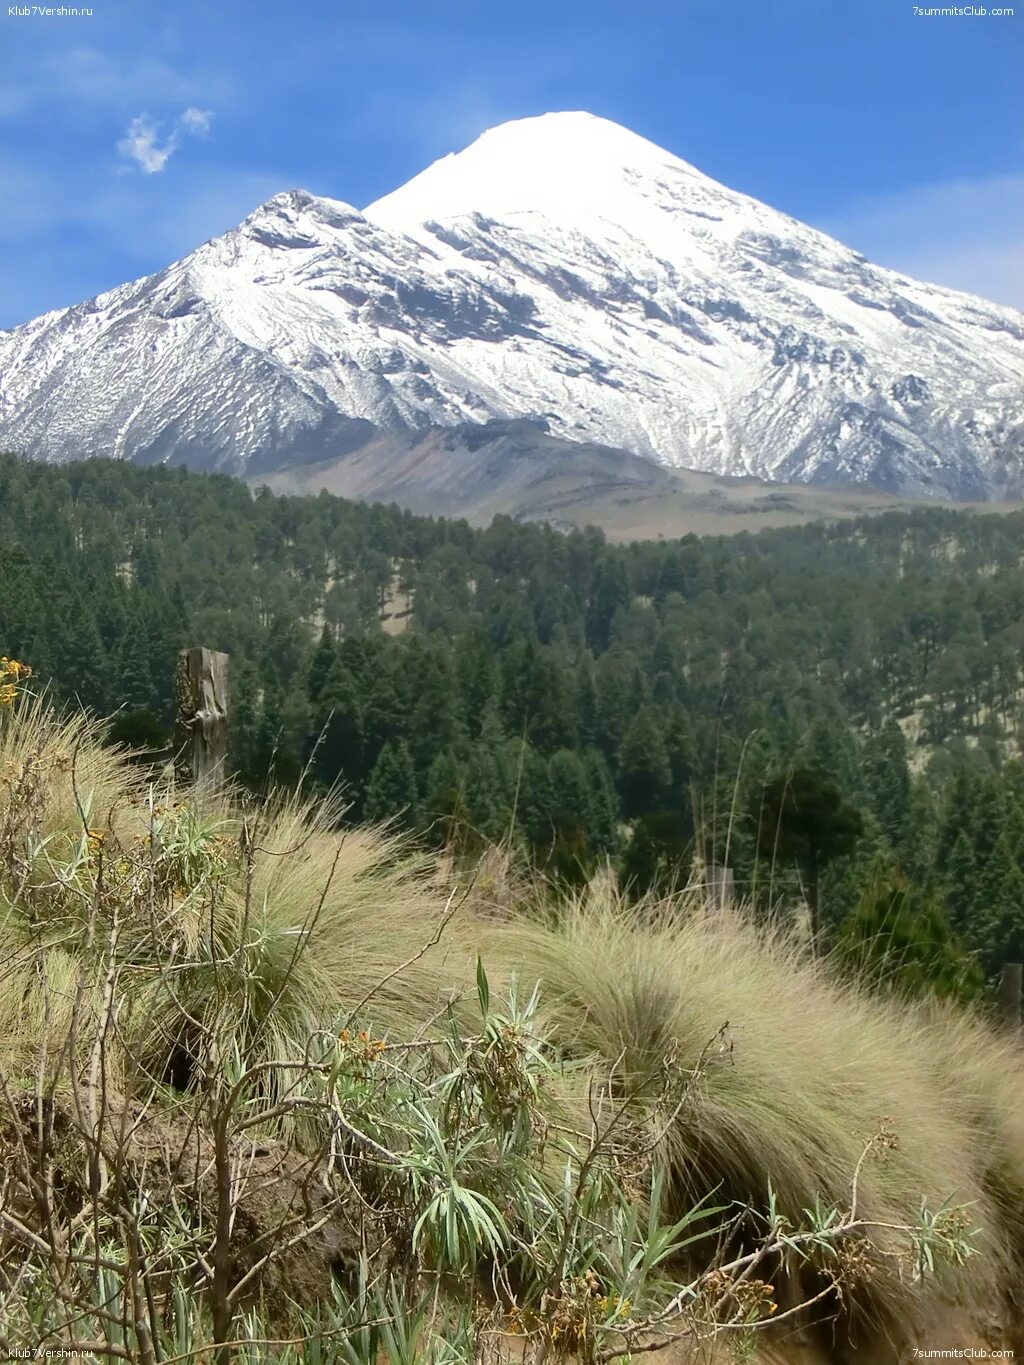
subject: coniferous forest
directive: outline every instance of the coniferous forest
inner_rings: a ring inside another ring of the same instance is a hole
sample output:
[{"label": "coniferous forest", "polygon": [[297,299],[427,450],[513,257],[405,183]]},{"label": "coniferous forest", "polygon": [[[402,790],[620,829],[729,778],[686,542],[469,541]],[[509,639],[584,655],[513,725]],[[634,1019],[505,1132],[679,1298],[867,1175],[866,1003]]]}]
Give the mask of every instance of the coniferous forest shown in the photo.
[{"label": "coniferous forest", "polygon": [[733,867],[738,889],[769,914],[800,896],[839,957],[862,969],[877,959],[906,986],[974,996],[1005,962],[1024,956],[1024,549],[1024,515],[972,515],[938,508],[736,536],[610,545],[599,530],[565,532],[499,518],[487,529],[329,497],[279,497],[224,477],[101,461],[53,467],[0,458],[0,653],[28,662],[56,699],[111,716],[110,741],[158,751],[168,743],[175,655],[186,644],[228,650],[232,661],[231,764],[243,785],[343,789],[349,820],[395,820],[432,845],[470,851],[504,838],[557,886],[578,883],[610,861],[622,883],[639,891],[675,886],[714,861]]}]

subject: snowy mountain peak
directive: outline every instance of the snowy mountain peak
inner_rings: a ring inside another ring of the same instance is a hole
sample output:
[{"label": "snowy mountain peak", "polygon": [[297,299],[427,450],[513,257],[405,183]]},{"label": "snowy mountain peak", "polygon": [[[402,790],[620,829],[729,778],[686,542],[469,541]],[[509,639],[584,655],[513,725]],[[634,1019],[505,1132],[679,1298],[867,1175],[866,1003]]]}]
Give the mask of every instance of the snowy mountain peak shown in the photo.
[{"label": "snowy mountain peak", "polygon": [[611,121],[585,112],[558,112],[504,123],[485,132],[463,151],[444,156],[398,190],[366,208],[367,217],[396,231],[408,230],[430,218],[443,221],[473,212],[496,216],[534,214],[575,221],[596,213],[614,222],[624,204],[644,182],[715,184],[693,167],[644,138]]},{"label": "snowy mountain peak", "polygon": [[291,228],[301,235],[304,229],[307,236],[322,227],[342,229],[363,218],[359,210],[343,201],[317,196],[304,189],[298,188],[276,194],[266,201],[244,220],[237,231],[259,238],[261,232],[278,233],[286,239]]},{"label": "snowy mountain peak", "polygon": [[0,335],[0,443],[51,460],[102,453],[244,471],[343,455],[376,428],[405,433],[520,418],[542,419],[553,438],[624,449],[669,465],[778,480],[852,482],[944,496],[987,497],[1024,493],[1024,318],[1013,311],[878,268],[835,240],[704,175],[669,152],[605,119],[570,111],[502,124],[364,210],[296,188],[273,197],[231,231],[149,278]]}]

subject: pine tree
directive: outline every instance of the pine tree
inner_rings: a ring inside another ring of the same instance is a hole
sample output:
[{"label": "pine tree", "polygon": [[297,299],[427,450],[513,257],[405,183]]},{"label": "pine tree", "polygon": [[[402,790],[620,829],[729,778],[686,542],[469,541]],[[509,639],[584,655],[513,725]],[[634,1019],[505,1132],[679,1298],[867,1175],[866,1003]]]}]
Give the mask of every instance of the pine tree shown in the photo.
[{"label": "pine tree", "polygon": [[655,602],[661,605],[671,592],[685,596],[688,584],[687,574],[682,555],[675,551],[671,551],[663,557],[654,593]]},{"label": "pine tree", "polygon": [[660,867],[660,854],[645,822],[641,820],[637,822],[633,828],[623,853],[620,870],[621,885],[638,900],[657,886]]},{"label": "pine tree", "polygon": [[80,596],[72,601],[64,618],[59,656],[65,694],[102,714],[108,712],[118,704],[110,684],[110,670],[95,618],[87,603]]},{"label": "pine tree", "polygon": [[311,661],[308,673],[307,690],[311,702],[315,705],[320,701],[336,656],[333,635],[329,626],[325,624],[321,632],[320,639]]},{"label": "pine tree", "polygon": [[258,789],[263,775],[258,772],[257,752],[258,746],[258,731],[260,720],[259,691],[255,670],[247,663],[237,668],[232,679],[232,702],[229,719],[230,724],[228,758],[234,772],[240,782],[251,789]]},{"label": "pine tree", "polygon": [[837,962],[878,988],[919,996],[931,994],[966,1001],[979,997],[984,978],[977,960],[957,938],[939,902],[913,887],[905,877],[883,859],[874,861],[858,901],[842,928],[833,952]]},{"label": "pine tree", "polygon": [[369,821],[381,821],[401,816],[406,824],[414,822],[417,799],[417,786],[412,758],[405,741],[388,742],[381,751],[368,780],[364,805],[364,817]]},{"label": "pine tree", "polygon": [[615,853],[619,843],[618,818],[618,803],[614,786],[607,764],[598,750],[590,749],[584,756],[585,779],[588,798],[589,842],[595,853],[610,855]]},{"label": "pine tree", "polygon": [[988,857],[978,860],[978,880],[973,912],[967,926],[967,933],[979,945],[988,972],[994,976],[1005,962],[1024,960],[1024,871],[1014,854],[1010,838],[1002,833]]},{"label": "pine tree", "polygon": [[476,628],[456,643],[455,667],[468,735],[474,739],[479,736],[482,719],[497,691],[498,677],[495,665],[493,648],[482,631]]},{"label": "pine tree", "polygon": [[587,748],[594,746],[597,740],[597,697],[593,673],[588,655],[584,655],[576,669],[572,703],[581,742]]},{"label": "pine tree", "polygon": [[906,741],[902,730],[896,721],[890,718],[885,723],[880,733],[872,737],[866,748],[864,765],[873,807],[882,829],[893,849],[902,849],[907,837],[911,790],[911,780],[907,760]]},{"label": "pine tree", "polygon": [[282,689],[272,681],[262,692],[259,705],[251,753],[251,775],[253,784],[259,788],[275,785],[277,781],[277,759],[281,727],[281,709],[283,702]]},{"label": "pine tree", "polygon": [[[493,733],[488,735],[486,730],[471,751],[464,769],[464,803],[468,822],[467,837],[469,843],[474,844],[481,839],[494,842],[502,839],[509,833],[513,818],[513,804],[515,797],[502,745],[495,743]],[[528,787],[528,749],[523,752],[523,787]],[[520,790],[520,812],[524,793]]]},{"label": "pine tree", "polygon": [[547,826],[546,837],[539,847],[541,865],[549,876],[564,886],[578,886],[585,883],[593,864],[591,838],[593,825],[591,793],[588,784],[586,768],[577,755],[570,750],[560,750],[548,759],[544,798],[547,804],[546,810],[538,812],[538,825]]},{"label": "pine tree", "polygon": [[423,822],[429,832],[435,835],[438,843],[448,845],[458,842],[463,836],[467,818],[467,812],[463,794],[463,784],[459,765],[451,753],[441,753],[434,760],[427,775],[421,807]]},{"label": "pine tree", "polygon": [[155,719],[159,704],[153,685],[150,637],[144,621],[137,616],[128,619],[124,634],[118,643],[116,655],[116,664],[112,672],[111,689],[119,707],[128,712],[146,711]]},{"label": "pine tree", "polygon": [[966,829],[961,829],[947,859],[944,874],[944,884],[946,899],[952,923],[957,932],[964,934],[970,941],[975,942],[975,935],[970,931],[974,917],[974,909],[979,890],[979,867],[972,842]]},{"label": "pine tree", "polygon": [[653,707],[645,706],[635,715],[626,730],[618,756],[618,786],[622,801],[623,812],[627,819],[659,805],[669,792],[672,774],[658,717]]},{"label": "pine tree", "polygon": [[364,779],[361,699],[352,674],[339,659],[335,661],[327,678],[314,719],[315,730],[309,733],[310,749],[315,742],[313,769],[319,785],[327,790],[341,783],[358,808]]},{"label": "pine tree", "polygon": [[609,646],[613,624],[616,613],[627,606],[632,596],[626,570],[620,559],[603,559],[599,561],[592,586],[586,621],[587,641],[598,654]]},{"label": "pine tree", "polygon": [[[371,769],[388,741],[406,737],[409,732],[402,706],[392,674],[390,662],[381,658],[369,679],[361,687],[363,698],[362,713],[362,732],[365,768]],[[430,766],[427,760],[431,746],[417,746],[416,754],[422,764],[421,771],[425,773]],[[419,714],[414,711],[410,727],[414,736]]]},{"label": "pine tree", "polygon": [[797,864],[805,880],[813,930],[820,926],[821,878],[826,868],[837,859],[852,854],[864,830],[864,823],[859,811],[847,802],[838,787],[819,772],[806,768],[798,768],[771,780],[763,790],[759,809],[754,813],[758,830],[758,845],[762,856],[773,862],[776,857],[784,863]]},{"label": "pine tree", "polygon": [[452,748],[456,741],[459,727],[456,709],[457,691],[448,654],[433,642],[418,643],[406,655],[404,684],[411,702],[406,712],[405,730],[417,772],[426,773],[438,753]]},{"label": "pine tree", "polygon": [[277,751],[275,765],[275,779],[281,786],[293,788],[299,785],[304,773],[306,747],[311,721],[311,711],[308,698],[303,689],[292,687],[286,690],[280,700],[278,711]]}]

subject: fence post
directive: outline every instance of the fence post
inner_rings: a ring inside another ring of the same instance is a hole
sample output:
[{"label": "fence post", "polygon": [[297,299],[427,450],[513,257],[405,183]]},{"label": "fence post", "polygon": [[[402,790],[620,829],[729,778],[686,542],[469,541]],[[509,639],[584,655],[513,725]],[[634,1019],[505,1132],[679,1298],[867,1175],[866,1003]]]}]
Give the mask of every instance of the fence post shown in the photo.
[{"label": "fence post", "polygon": [[724,909],[732,903],[734,896],[734,874],[730,867],[713,862],[708,867],[708,883],[711,903],[714,908],[719,910]]},{"label": "fence post", "polygon": [[176,770],[183,781],[204,784],[218,781],[223,777],[227,752],[228,726],[228,672],[229,656],[225,653],[196,647],[182,650],[178,657],[175,678],[175,709],[174,746]]},{"label": "fence post", "polygon": [[1001,969],[998,995],[999,1011],[1004,1022],[1013,1029],[1019,1029],[1021,1024],[1022,990],[1022,981],[1024,981],[1024,963],[1004,963]]}]

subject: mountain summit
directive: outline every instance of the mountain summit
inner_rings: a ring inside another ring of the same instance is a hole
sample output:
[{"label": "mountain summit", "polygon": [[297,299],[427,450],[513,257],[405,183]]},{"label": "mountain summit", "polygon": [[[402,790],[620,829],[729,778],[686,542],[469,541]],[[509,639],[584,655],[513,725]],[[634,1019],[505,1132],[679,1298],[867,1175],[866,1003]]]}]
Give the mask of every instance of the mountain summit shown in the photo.
[{"label": "mountain summit", "polygon": [[0,443],[47,460],[102,453],[248,472],[341,456],[385,432],[536,417],[554,437],[619,447],[668,465],[779,480],[849,482],[941,496],[998,497],[1024,492],[1024,315],[883,269],[828,236],[712,180],[685,162],[614,123],[583,113],[557,113],[503,124],[364,210],[296,190],[275,196],[240,225],[162,272],[0,335]]},{"label": "mountain summit", "polygon": [[489,130],[463,151],[445,156],[402,187],[365,210],[368,217],[395,230],[404,230],[429,218],[445,218],[475,212],[497,217],[538,213],[583,222],[593,213],[610,222],[625,221],[636,198],[634,191],[643,177],[685,176],[696,191],[699,186],[720,188],[696,169],[647,140],[609,120],[582,112],[561,112],[509,122]]}]

